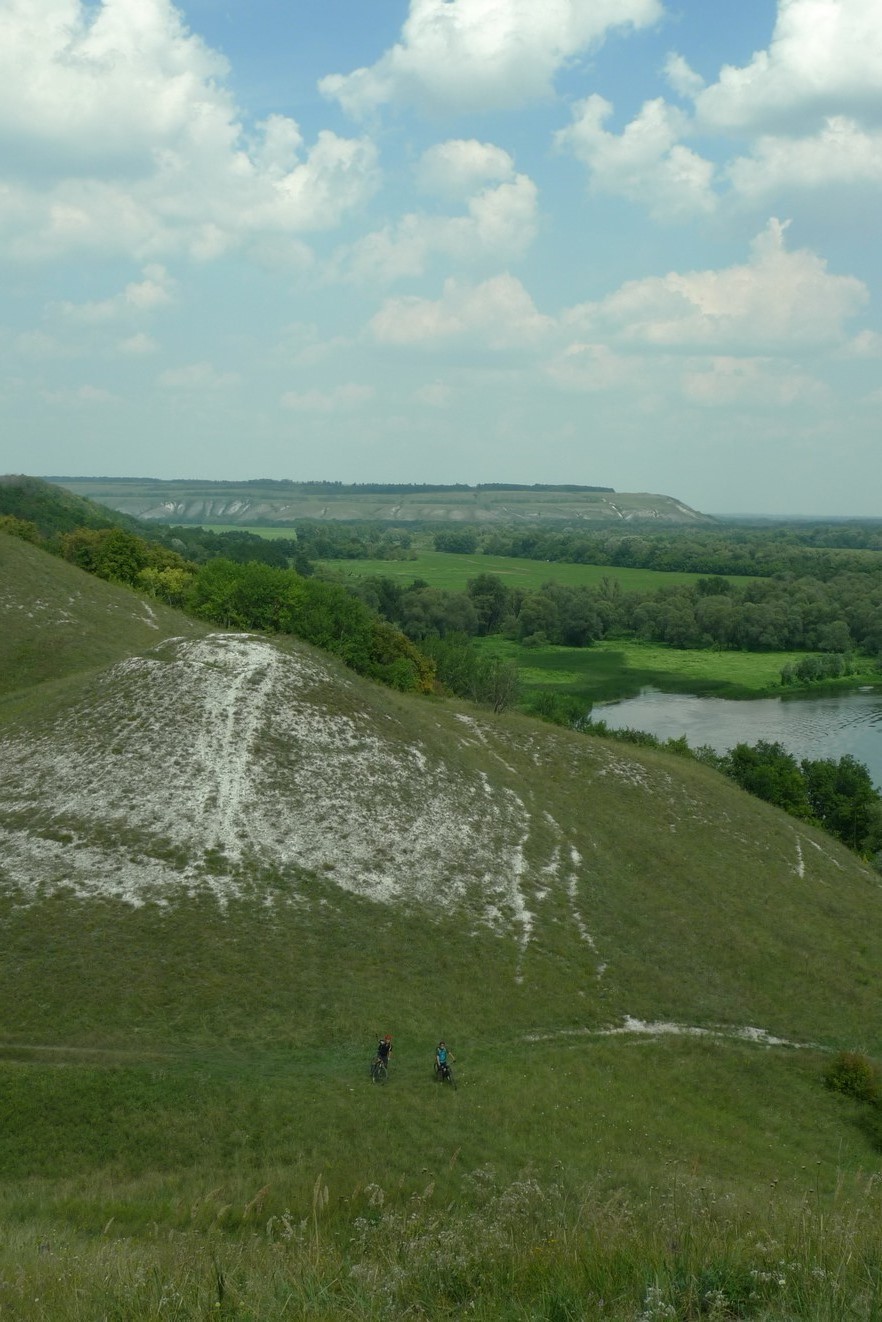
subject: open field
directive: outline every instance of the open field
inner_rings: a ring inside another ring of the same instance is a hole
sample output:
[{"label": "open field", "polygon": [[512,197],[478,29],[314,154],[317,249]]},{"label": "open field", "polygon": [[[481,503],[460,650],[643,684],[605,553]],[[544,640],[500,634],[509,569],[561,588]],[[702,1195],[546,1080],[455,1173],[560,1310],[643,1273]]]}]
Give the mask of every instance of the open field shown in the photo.
[{"label": "open field", "polygon": [[[464,590],[469,580],[483,573],[498,575],[508,586],[531,590],[551,581],[567,586],[598,587],[604,580],[618,582],[625,591],[652,591],[662,587],[693,583],[702,576],[692,573],[659,571],[561,562],[549,562],[479,554],[469,555],[423,550],[410,560],[329,560],[319,562],[321,566],[347,577],[384,576],[406,585],[416,579],[423,579],[434,587],[458,591]],[[748,582],[748,579],[733,579],[734,582]]]},{"label": "open field", "polygon": [[[625,639],[610,639],[582,649],[555,646],[527,647],[494,636],[477,642],[481,649],[516,661],[526,690],[549,688],[584,699],[587,704],[635,696],[649,686],[666,692],[731,697],[781,696],[780,671],[786,663],[800,660],[801,653],[686,650]],[[835,683],[836,687],[847,688],[879,682],[879,671],[868,657],[865,670]]]}]

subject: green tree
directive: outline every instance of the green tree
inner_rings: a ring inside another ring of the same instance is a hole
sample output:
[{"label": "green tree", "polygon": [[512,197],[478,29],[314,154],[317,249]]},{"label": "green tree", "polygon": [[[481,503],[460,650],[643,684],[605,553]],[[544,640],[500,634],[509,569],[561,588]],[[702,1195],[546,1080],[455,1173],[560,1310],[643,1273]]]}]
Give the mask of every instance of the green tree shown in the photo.
[{"label": "green tree", "polygon": [[506,614],[509,603],[509,592],[502,580],[496,575],[485,573],[467,581],[467,591],[477,616],[480,634],[486,635],[497,632]]},{"label": "green tree", "polygon": [[742,788],[798,817],[806,818],[812,815],[811,808],[804,779],[796,760],[780,743],[760,740],[753,746],[742,743],[730,750],[725,759],[725,770]]}]

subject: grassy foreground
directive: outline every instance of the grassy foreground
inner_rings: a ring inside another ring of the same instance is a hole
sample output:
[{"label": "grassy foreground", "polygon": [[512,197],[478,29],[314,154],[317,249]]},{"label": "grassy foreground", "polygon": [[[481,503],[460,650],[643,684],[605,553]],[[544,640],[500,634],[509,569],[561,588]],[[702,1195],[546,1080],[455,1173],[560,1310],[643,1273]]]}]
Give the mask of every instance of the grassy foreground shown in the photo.
[{"label": "grassy foreground", "polygon": [[[882,1308],[882,1190],[878,1157],[857,1105],[822,1088],[829,1046],[761,1046],[735,1038],[603,1032],[618,1021],[623,971],[607,992],[589,977],[574,996],[571,949],[546,937],[514,984],[511,945],[488,932],[464,945],[453,924],[340,899],[330,907],[330,888],[297,913],[241,901],[222,912],[212,902],[184,902],[174,911],[56,899],[2,909],[6,954],[0,978],[5,1033],[0,1059],[0,1317],[28,1319],[307,1318],[659,1319],[664,1318],[876,1318]],[[648,1001],[713,1023],[719,990],[677,966],[676,947],[688,942],[689,885],[670,891],[667,926],[654,950],[636,909],[634,939],[647,964],[631,972],[630,1004],[641,982]],[[833,1005],[808,1010],[848,1033],[839,1044],[878,1048],[878,1031],[845,970]],[[750,1001],[779,957],[769,950],[732,949]],[[376,1032],[396,1034],[390,1083],[372,1086],[367,1068]],[[432,1082],[431,1049],[443,1033],[456,1051],[457,1092]],[[798,1024],[806,990],[770,988],[782,1022]],[[719,920],[733,936],[745,922],[733,894]]]},{"label": "grassy foreground", "polygon": [[[877,1318],[882,1307],[882,1199],[877,1166],[844,1101],[818,1092],[817,1059],[689,1042],[538,1044],[519,1053],[485,1047],[462,1061],[457,1093],[431,1083],[424,1060],[401,1058],[385,1088],[368,1083],[364,1060],[328,1053],[317,1059],[240,1054],[110,1065],[8,1063],[4,1069],[4,1178],[1,1189],[0,1304],[3,1317],[61,1319],[347,1318],[458,1317],[528,1319]],[[24,1127],[7,1124],[23,1110],[37,1121],[24,1152],[11,1152]],[[727,1117],[719,1105],[727,1091],[738,1099]]]}]

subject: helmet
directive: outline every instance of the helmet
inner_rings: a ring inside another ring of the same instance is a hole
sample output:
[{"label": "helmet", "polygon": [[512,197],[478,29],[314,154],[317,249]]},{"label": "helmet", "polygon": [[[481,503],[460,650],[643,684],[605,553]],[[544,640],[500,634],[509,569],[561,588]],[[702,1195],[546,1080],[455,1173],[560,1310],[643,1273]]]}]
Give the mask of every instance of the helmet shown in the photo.
[{"label": "helmet", "polygon": [[384,1037],[383,1040],[387,1042],[391,1042],[392,1040],[391,1035],[387,1033]]}]

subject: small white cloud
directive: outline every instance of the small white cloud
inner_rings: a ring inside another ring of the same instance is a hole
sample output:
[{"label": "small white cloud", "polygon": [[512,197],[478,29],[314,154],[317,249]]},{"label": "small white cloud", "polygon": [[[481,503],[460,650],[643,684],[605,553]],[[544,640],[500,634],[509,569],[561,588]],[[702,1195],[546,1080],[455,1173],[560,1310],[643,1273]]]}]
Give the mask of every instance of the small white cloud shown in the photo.
[{"label": "small white cloud", "polygon": [[436,195],[447,200],[460,201],[469,197],[485,184],[509,181],[514,177],[514,162],[509,153],[497,146],[475,140],[454,139],[437,144],[426,151],[417,165],[416,174],[417,185],[424,193]]},{"label": "small white cloud", "polygon": [[882,358],[882,334],[871,330],[863,330],[843,346],[841,352],[843,356],[866,359],[871,358]]},{"label": "small white cloud", "polygon": [[554,135],[557,147],[569,150],[589,168],[591,188],[645,204],[656,218],[669,219],[692,213],[709,213],[715,209],[717,201],[713,188],[714,166],[678,141],[688,129],[688,118],[682,111],[660,99],[646,102],[638,114],[619,135],[602,127],[612,113],[613,106],[601,96],[595,94],[574,106],[572,125]]},{"label": "small white cloud", "polygon": [[791,364],[768,359],[720,356],[707,359],[686,368],[682,375],[681,386],[684,395],[691,403],[707,407],[729,407],[733,406],[773,408],[817,404],[827,397],[827,388]]},{"label": "small white cloud", "polygon": [[736,193],[753,200],[766,198],[784,190],[816,190],[865,184],[882,185],[882,131],[864,131],[852,120],[842,116],[828,118],[818,133],[801,138],[766,135],[759,137],[749,156],[736,158],[726,169],[729,179]]},{"label": "small white cloud", "polygon": [[[620,388],[634,374],[634,362],[618,355],[604,343],[571,343],[561,354],[546,365],[546,373],[559,385],[570,390],[596,392]],[[642,367],[637,374],[642,375]]]},{"label": "small white cloud", "polygon": [[418,213],[407,213],[396,225],[370,234],[336,256],[336,269],[343,279],[390,281],[422,274],[433,255],[440,254],[459,264],[474,266],[489,262],[495,265],[520,259],[534,240],[537,230],[537,189],[527,175],[518,174],[509,182],[484,189],[468,200],[466,216],[441,216]]},{"label": "small white cloud", "polygon": [[346,111],[360,117],[391,101],[409,103],[436,112],[461,113],[518,106],[551,94],[555,75],[562,66],[618,28],[643,28],[663,17],[662,0],[503,0],[413,0],[399,41],[372,66],[324,78],[319,85],[324,94],[339,101]]},{"label": "small white cloud", "polygon": [[236,373],[222,373],[217,371],[210,362],[202,361],[175,368],[166,369],[158,375],[157,382],[162,388],[173,390],[206,390],[227,387],[236,383],[240,379]]},{"label": "small white cloud", "polygon": [[119,352],[128,356],[145,356],[156,352],[158,348],[156,341],[150,336],[141,331],[119,342],[118,347]]},{"label": "small white cloud", "polygon": [[672,52],[668,56],[665,63],[663,72],[671,88],[680,96],[686,98],[693,98],[702,90],[705,85],[704,79],[692,69],[681,55]]},{"label": "small white cloud", "polygon": [[336,387],[330,391],[324,392],[315,389],[301,393],[291,391],[283,394],[280,400],[281,406],[292,411],[327,413],[355,410],[371,402],[376,394],[374,387],[355,383],[348,383]]},{"label": "small white cloud", "polygon": [[411,296],[388,299],[371,321],[368,329],[379,343],[406,346],[426,345],[439,341],[467,340],[494,351],[535,346],[553,328],[553,320],[539,313],[527,292],[516,278],[506,273],[474,286],[449,278],[445,283],[442,297],[437,301]]},{"label": "small white cloud", "polygon": [[80,303],[66,302],[56,305],[54,310],[64,318],[76,322],[95,325],[124,317],[135,317],[171,303],[175,286],[174,281],[164,267],[158,264],[150,264],[144,268],[142,280],[130,283],[118,294],[105,300]]}]

